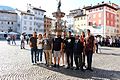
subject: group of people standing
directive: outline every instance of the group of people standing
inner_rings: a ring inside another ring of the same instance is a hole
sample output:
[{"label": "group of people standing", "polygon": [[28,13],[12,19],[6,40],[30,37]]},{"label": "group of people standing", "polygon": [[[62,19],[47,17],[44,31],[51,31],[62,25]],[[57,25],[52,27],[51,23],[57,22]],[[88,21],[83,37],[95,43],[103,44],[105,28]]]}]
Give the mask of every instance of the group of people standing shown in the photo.
[{"label": "group of people standing", "polygon": [[[82,32],[81,35],[79,35],[78,34],[74,36],[72,36],[70,30],[68,35],[67,37],[65,32],[63,36],[62,36],[57,32],[56,31],[56,36],[53,38],[51,38],[50,34],[46,34],[46,32],[42,37],[42,34],[39,34],[38,37],[36,32],[34,32],[32,37],[30,38],[30,42],[29,44],[31,48],[31,59],[33,64],[41,63],[42,61],[43,52],[44,52],[46,64],[49,67],[58,67],[59,69],[60,63],[60,59],[62,56],[62,62],[64,67],[65,65],[65,59],[67,63],[67,69],[74,69],[73,66],[73,59],[74,59],[76,67],[75,70],[79,70],[84,71],[85,61],[86,60],[85,57],[87,57],[87,63],[86,70],[88,70],[93,71],[91,67],[92,65],[92,57],[95,50],[95,44],[94,37],[95,36],[91,35],[89,28],[87,31],[87,35],[86,37],[84,32]],[[52,61],[52,54],[53,52],[54,62],[52,62]],[[66,53],[66,59],[64,56]]]}]

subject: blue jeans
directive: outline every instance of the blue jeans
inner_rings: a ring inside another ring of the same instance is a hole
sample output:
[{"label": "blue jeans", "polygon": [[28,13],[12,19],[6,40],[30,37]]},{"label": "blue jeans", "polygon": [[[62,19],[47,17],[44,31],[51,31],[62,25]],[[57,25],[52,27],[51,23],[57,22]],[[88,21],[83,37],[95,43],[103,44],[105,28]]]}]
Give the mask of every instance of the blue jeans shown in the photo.
[{"label": "blue jeans", "polygon": [[37,49],[35,48],[31,48],[31,57],[32,63],[36,63],[36,59]]},{"label": "blue jeans", "polygon": [[38,49],[37,52],[37,61],[42,61],[42,59],[43,49]]}]

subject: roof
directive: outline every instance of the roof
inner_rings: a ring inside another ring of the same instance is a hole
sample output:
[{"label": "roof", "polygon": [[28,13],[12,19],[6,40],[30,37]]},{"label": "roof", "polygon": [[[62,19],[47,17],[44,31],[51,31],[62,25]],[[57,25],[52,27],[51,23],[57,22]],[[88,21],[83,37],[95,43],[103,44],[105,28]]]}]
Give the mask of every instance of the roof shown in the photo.
[{"label": "roof", "polygon": [[83,15],[78,15],[73,18],[83,17],[81,16],[86,16],[86,14],[81,14]]},{"label": "roof", "polygon": [[35,6],[33,9],[41,11],[46,12],[45,10],[39,8],[35,8]]},{"label": "roof", "polygon": [[80,10],[82,9],[73,9],[75,10],[70,10],[70,12]]},{"label": "roof", "polygon": [[9,11],[7,10],[11,11],[14,11],[15,9],[11,7],[7,6],[0,6],[0,10],[4,10]]},{"label": "roof", "polygon": [[95,5],[95,6],[84,7],[83,9],[89,10],[92,9],[100,7],[105,6],[109,7],[115,10],[116,10],[118,9],[108,4],[104,3],[104,4]]},{"label": "roof", "polygon": [[8,13],[13,14],[17,14],[17,13],[10,11],[8,11],[0,10],[1,13]]},{"label": "roof", "polygon": [[34,16],[34,14],[29,13],[25,12],[21,12],[21,15],[26,14],[24,15],[29,15]]}]

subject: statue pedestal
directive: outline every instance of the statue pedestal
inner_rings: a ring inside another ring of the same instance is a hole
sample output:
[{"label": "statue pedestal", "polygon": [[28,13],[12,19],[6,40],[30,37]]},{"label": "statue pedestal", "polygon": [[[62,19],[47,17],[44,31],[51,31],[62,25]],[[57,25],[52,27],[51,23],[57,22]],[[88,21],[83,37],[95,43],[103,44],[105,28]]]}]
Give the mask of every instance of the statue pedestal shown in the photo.
[{"label": "statue pedestal", "polygon": [[60,11],[61,10],[57,10],[57,12],[52,13],[53,17],[55,17],[57,21],[56,22],[55,28],[55,32],[58,32],[61,36],[63,29],[62,31],[61,18],[63,18],[65,15],[65,13]]}]

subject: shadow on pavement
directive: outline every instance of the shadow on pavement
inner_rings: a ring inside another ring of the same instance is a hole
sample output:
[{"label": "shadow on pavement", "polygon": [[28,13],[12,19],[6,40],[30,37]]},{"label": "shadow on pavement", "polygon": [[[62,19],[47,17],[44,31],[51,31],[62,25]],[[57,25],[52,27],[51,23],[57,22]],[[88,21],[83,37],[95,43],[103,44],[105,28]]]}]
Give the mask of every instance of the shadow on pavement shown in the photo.
[{"label": "shadow on pavement", "polygon": [[120,71],[106,70],[97,68],[93,68],[94,71],[93,72],[85,70],[87,71],[84,72],[80,70],[76,70],[66,69],[62,67],[58,68],[51,67],[47,67],[43,64],[40,64],[37,66],[41,67],[46,68],[46,69],[61,73],[62,74],[74,77],[85,79],[90,79],[99,80],[103,80],[104,78],[104,80],[108,79],[112,80],[116,80],[120,79]]},{"label": "shadow on pavement", "polygon": [[120,56],[120,54],[110,53],[98,53],[96,54],[105,55],[109,55]]}]

